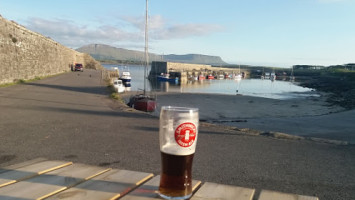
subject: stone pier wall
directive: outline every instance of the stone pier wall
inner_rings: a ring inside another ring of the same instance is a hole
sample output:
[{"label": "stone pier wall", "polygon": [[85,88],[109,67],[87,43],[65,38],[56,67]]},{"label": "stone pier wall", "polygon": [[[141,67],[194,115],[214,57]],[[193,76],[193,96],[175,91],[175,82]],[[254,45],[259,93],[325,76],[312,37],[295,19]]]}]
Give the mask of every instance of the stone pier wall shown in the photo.
[{"label": "stone pier wall", "polygon": [[175,73],[180,74],[177,76],[183,80],[187,80],[188,75],[196,75],[200,74],[204,75],[213,74],[222,74],[227,73],[229,74],[234,73],[232,74],[243,73],[247,78],[250,74],[251,73],[249,71],[244,69],[239,71],[239,69],[235,68],[230,68],[212,67],[211,65],[197,64],[179,63],[171,62],[153,61],[151,70],[149,76],[152,78],[156,77],[162,73],[171,73],[169,74]]},{"label": "stone pier wall", "polygon": [[0,84],[11,83],[21,79],[25,80],[30,79],[63,73],[71,70],[70,66],[75,63],[82,63],[85,68],[102,69],[101,65],[89,55],[78,52],[72,49],[68,48],[49,38],[29,30],[13,21],[10,21],[0,16]]}]

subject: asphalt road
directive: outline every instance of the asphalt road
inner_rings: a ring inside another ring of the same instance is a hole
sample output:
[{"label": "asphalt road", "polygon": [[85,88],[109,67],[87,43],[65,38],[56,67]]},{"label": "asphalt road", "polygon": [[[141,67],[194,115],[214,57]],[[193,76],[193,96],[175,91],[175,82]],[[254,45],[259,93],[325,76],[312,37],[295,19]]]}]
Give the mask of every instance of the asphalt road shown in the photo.
[{"label": "asphalt road", "polygon": [[[40,157],[77,162],[115,168],[149,172],[160,174],[160,156],[158,140],[158,118],[142,113],[129,111],[110,99],[106,88],[100,81],[100,71],[89,70],[82,72],[69,73],[25,84],[17,85],[0,89],[0,167],[9,165]],[[195,179],[252,188],[274,190],[284,192],[318,196],[321,200],[332,199],[350,200],[355,198],[355,145],[342,146],[331,144],[327,144],[304,140],[292,140],[278,139],[262,136],[245,135],[239,132],[220,127],[203,124],[200,128],[197,148],[194,161],[193,174]]]}]

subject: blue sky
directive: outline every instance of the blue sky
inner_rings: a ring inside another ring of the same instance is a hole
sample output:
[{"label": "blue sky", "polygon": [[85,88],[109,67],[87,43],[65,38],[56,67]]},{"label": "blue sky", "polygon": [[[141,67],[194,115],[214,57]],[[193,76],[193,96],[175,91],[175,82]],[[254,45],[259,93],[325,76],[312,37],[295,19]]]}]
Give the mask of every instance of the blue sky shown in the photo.
[{"label": "blue sky", "polygon": [[[330,65],[336,64],[355,63],[355,0],[180,0],[176,1],[168,0],[149,0],[149,9],[150,28],[149,35],[149,51],[158,54],[184,54],[193,53],[219,56],[225,61],[232,64],[245,64],[287,67],[297,64]],[[145,0],[15,0],[0,0],[0,13],[3,17],[17,22],[34,31],[38,32],[55,40],[68,47],[76,48],[89,44],[106,44],[121,48],[144,51],[144,26]]]}]

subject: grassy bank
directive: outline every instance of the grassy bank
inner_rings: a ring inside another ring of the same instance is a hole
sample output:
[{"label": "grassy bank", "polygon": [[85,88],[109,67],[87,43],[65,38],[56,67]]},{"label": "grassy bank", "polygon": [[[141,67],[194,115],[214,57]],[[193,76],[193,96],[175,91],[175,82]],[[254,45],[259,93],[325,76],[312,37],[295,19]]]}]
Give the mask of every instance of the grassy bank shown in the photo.
[{"label": "grassy bank", "polygon": [[40,78],[42,77],[35,77],[37,78],[26,80],[22,79],[16,80],[12,83],[1,84],[0,87],[6,87],[14,85],[21,84],[29,82],[31,82],[43,79],[45,77]]},{"label": "grassy bank", "polygon": [[15,82],[3,84],[0,84],[0,87],[5,87],[12,86],[14,85],[27,83],[40,80],[42,79],[58,76],[69,72],[63,72],[61,73],[60,73],[52,75],[38,77],[38,76],[32,79],[18,79],[13,81]]}]

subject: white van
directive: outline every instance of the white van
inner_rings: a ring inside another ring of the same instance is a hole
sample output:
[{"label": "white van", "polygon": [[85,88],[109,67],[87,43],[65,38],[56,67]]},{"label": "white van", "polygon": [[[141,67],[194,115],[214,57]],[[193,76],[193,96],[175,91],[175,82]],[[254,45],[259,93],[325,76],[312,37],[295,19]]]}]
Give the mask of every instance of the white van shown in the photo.
[{"label": "white van", "polygon": [[114,87],[116,92],[121,93],[123,93],[125,90],[125,88],[123,84],[122,80],[115,80],[113,81],[113,85]]}]

